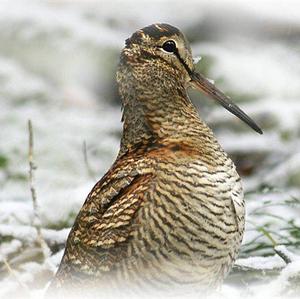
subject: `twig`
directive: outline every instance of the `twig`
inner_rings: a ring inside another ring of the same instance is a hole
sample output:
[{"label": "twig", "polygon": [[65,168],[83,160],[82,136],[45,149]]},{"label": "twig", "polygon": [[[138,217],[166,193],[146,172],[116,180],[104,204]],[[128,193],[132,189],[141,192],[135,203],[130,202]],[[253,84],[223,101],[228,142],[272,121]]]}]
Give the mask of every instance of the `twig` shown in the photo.
[{"label": "twig", "polygon": [[[29,151],[28,155],[29,165],[29,176],[30,188],[33,206],[34,212],[34,217],[38,219],[39,219],[38,208],[36,192],[34,185],[34,170],[36,170],[36,167],[33,161],[33,145],[34,147],[33,138],[33,130],[31,120],[28,121],[29,139]],[[40,224],[41,223],[36,223],[37,230],[39,233],[41,229]]]},{"label": "twig", "polygon": [[2,260],[6,268],[8,273],[12,275],[23,290],[28,294],[30,294],[29,288],[28,288],[26,284],[25,284],[21,281],[20,280],[17,274],[11,267],[9,263],[6,258],[2,257]]},{"label": "twig", "polygon": [[33,206],[34,214],[33,225],[36,229],[37,233],[37,242],[39,245],[42,251],[45,261],[50,255],[50,250],[43,237],[41,231],[41,223],[39,213],[39,207],[38,207],[36,191],[34,184],[34,172],[37,168],[34,162],[33,155],[34,142],[33,133],[33,129],[31,120],[28,120],[29,140],[29,150],[28,154],[29,168],[29,178],[30,188]]},{"label": "twig", "polygon": [[233,270],[237,272],[237,271],[248,272],[253,272],[262,273],[260,272],[267,273],[277,273],[283,269],[283,267],[275,267],[271,269],[267,268],[257,268],[249,266],[239,265],[240,264],[236,264],[233,266]]},{"label": "twig", "polygon": [[6,259],[7,258],[2,258],[2,260],[6,268],[9,273],[15,276],[15,274],[13,270],[10,265]]},{"label": "twig", "polygon": [[[284,250],[282,250],[282,246],[278,246],[274,247],[274,250],[278,256],[282,258],[286,264],[288,264],[292,262],[291,258],[290,258],[287,253],[288,252],[284,252]],[[288,251],[286,249],[285,249],[285,251]]]},{"label": "twig", "polygon": [[94,181],[96,181],[95,174],[91,167],[90,166],[88,159],[87,149],[87,145],[85,140],[83,143],[83,150],[84,160],[88,174]]},{"label": "twig", "polygon": [[[290,257],[280,248],[280,246],[275,240],[272,236],[270,232],[268,231],[263,227],[256,227],[257,231],[261,232],[272,244],[273,249],[276,254],[283,259],[283,261],[287,264],[291,263],[292,261]],[[253,222],[252,224],[254,225]]]}]

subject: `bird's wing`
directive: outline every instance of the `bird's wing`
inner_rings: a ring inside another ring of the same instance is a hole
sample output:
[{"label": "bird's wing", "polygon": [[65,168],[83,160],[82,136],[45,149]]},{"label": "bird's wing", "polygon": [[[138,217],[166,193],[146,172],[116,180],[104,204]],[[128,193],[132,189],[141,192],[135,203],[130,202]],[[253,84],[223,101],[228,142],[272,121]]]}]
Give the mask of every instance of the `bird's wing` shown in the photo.
[{"label": "bird's wing", "polygon": [[138,210],[145,203],[145,193],[150,189],[153,175],[150,173],[138,173],[136,163],[129,163],[125,161],[117,161],[110,171],[96,184],[88,196],[76,220],[68,238],[65,253],[56,277],[60,280],[69,279],[80,273],[81,276],[87,274],[100,275],[105,272],[110,271],[114,265],[126,255],[126,245],[129,240],[134,227],[132,223]]},{"label": "bird's wing", "polygon": [[244,232],[245,214],[245,210],[244,195],[242,186],[241,181],[239,178],[234,185],[231,191],[231,200],[233,208],[238,233],[239,233],[240,238],[241,240]]}]

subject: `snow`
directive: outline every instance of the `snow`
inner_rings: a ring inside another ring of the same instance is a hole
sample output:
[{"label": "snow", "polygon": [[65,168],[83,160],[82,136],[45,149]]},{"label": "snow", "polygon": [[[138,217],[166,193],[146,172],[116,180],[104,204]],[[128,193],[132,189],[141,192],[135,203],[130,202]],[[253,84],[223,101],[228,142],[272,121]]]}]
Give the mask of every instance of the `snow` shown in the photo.
[{"label": "snow", "polygon": [[236,263],[237,266],[241,266],[242,267],[255,269],[262,270],[268,270],[276,268],[283,268],[285,265],[284,261],[279,257],[278,256],[262,257],[259,256],[255,257],[251,257],[243,259],[239,259]]},{"label": "snow", "polygon": [[278,298],[280,293],[281,294],[285,296],[282,297],[290,298],[289,297],[293,298],[297,298],[299,294],[299,289],[296,295],[290,288],[290,283],[291,279],[296,278],[299,280],[299,275],[300,275],[299,271],[300,267],[300,259],[298,259],[298,260],[291,263],[286,266],[281,272],[279,276],[267,285],[263,287],[258,287],[256,291],[260,293],[261,298]]},{"label": "snow", "polygon": [[22,243],[18,240],[15,239],[9,242],[4,243],[0,245],[0,261],[2,261],[7,258],[8,255],[15,252],[21,248],[22,247]]},{"label": "snow", "polygon": [[[105,1],[54,2],[27,1],[25,6],[22,1],[1,1],[0,6],[0,129],[0,298],[8,297],[23,285],[32,298],[40,298],[63,256],[64,244],[75,216],[95,182],[105,173],[117,155],[121,128],[121,116],[120,105],[113,91],[116,63],[125,39],[136,29],[157,21],[173,23],[193,38],[192,48],[197,66],[201,67],[210,60],[204,75],[215,80],[215,84],[223,90],[264,128],[264,136],[254,133],[228,112],[214,104],[208,107],[209,99],[200,98],[200,114],[213,128],[224,149],[238,162],[242,158],[255,169],[243,178],[246,192],[247,210],[246,232],[240,257],[235,268],[242,272],[236,280],[235,269],[215,298],[272,298],[297,295],[290,286],[299,275],[299,237],[300,223],[299,218],[300,208],[295,199],[300,199],[300,123],[299,84],[300,66],[298,33],[300,16],[299,2],[293,0],[272,2],[268,1],[191,1],[182,9],[182,1]],[[36,242],[37,230],[32,226],[33,210],[28,181],[28,119],[32,120],[34,132],[35,185],[40,212],[43,238],[53,251],[52,255],[41,261],[41,250]],[[287,264],[275,251],[281,252],[292,261]],[[14,272],[10,274],[2,263],[8,261]],[[83,149],[86,142],[89,170],[85,161]],[[31,284],[37,281],[38,285],[35,289]],[[256,250],[256,245],[265,245]]]},{"label": "snow", "polygon": [[[36,228],[30,226],[18,225],[20,226],[14,225],[1,224],[0,227],[0,234],[3,235],[8,235],[13,237],[17,239],[18,240],[24,240],[34,242],[37,238],[37,233]],[[51,243],[58,243],[63,244],[67,237],[69,233],[70,229],[66,228],[67,229],[58,230],[46,229],[42,229],[42,235],[45,240],[51,245],[54,245]]]}]

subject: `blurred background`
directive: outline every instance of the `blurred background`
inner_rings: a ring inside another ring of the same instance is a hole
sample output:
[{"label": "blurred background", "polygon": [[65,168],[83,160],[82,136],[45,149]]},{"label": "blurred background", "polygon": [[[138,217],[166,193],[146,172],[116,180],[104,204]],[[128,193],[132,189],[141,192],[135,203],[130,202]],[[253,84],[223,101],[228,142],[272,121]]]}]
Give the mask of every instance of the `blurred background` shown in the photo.
[{"label": "blurred background", "polygon": [[[264,135],[257,134],[232,115],[204,96],[191,92],[190,95],[201,116],[213,129],[222,146],[235,162],[244,182],[247,206],[247,228],[240,256],[221,293],[223,298],[243,294],[249,296],[300,296],[300,81],[300,1],[232,1],[202,0],[194,1],[166,0],[156,1],[120,0],[82,1],[4,1],[0,2],[0,235],[0,297],[9,296],[22,289],[30,297],[40,295],[51,278],[61,258],[67,235],[77,213],[96,180],[100,179],[115,159],[118,150],[121,131],[121,109],[115,81],[115,74],[120,52],[126,39],[136,30],[155,22],[169,23],[181,29],[190,41],[194,55],[203,57],[197,64],[198,70],[211,79],[263,128]],[[34,161],[37,167],[34,180],[39,208],[40,222],[34,215],[28,177],[28,131],[27,122],[32,120],[34,136]],[[48,249],[46,253],[42,251],[37,241],[36,228],[39,224]]]}]

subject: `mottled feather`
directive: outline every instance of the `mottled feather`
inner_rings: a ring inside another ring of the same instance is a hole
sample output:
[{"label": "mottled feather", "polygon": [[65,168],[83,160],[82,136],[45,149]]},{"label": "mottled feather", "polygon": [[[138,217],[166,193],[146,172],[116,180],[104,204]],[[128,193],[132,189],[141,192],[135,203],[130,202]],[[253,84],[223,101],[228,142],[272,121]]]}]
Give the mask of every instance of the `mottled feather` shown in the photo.
[{"label": "mottled feather", "polygon": [[[123,107],[123,131],[120,150],[116,161],[108,172],[94,187],[88,196],[76,219],[67,241],[65,252],[59,268],[50,288],[56,295],[64,289],[72,288],[78,290],[99,288],[103,291],[118,290],[122,293],[126,291],[141,294],[164,291],[171,294],[194,290],[203,291],[214,288],[220,284],[230,269],[237,256],[244,230],[244,202],[241,182],[233,163],[216,140],[212,132],[200,118],[186,92],[190,78],[187,69],[193,67],[191,51],[186,39],[178,29],[166,24],[156,24],[138,31],[128,40],[122,52],[117,76]],[[159,48],[167,38],[176,41],[180,60],[165,53]]]}]

